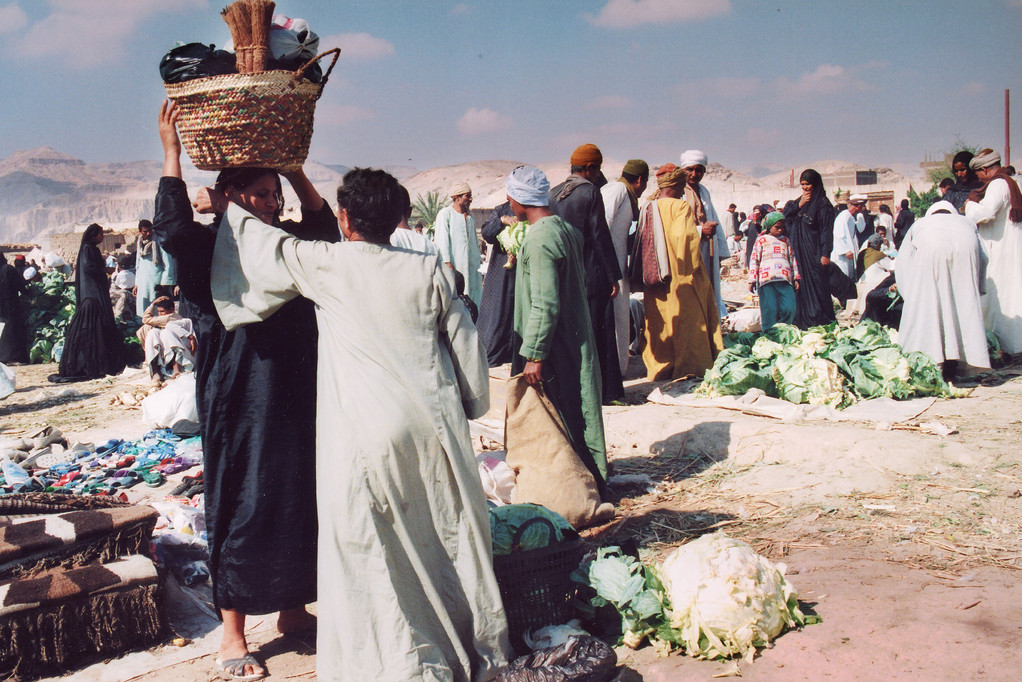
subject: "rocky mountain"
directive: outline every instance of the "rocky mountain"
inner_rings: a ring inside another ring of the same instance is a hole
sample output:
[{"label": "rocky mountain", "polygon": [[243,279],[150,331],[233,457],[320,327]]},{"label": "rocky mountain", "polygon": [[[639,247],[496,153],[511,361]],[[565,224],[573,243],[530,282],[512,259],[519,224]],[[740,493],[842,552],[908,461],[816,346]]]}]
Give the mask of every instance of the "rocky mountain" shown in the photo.
[{"label": "rocky mountain", "polygon": [[[44,235],[77,231],[93,221],[115,229],[131,227],[140,219],[152,217],[155,193],[162,166],[158,161],[144,161],[92,164],[47,147],[15,152],[0,161],[0,242],[38,242]],[[418,172],[404,165],[389,168],[408,188],[412,199],[438,189],[444,193],[453,183],[467,181],[474,191],[474,209],[494,208],[505,200],[504,177],[521,162],[509,160],[487,160],[434,168]],[[777,190],[787,187],[790,171],[778,172],[758,178],[712,163],[704,181],[713,193],[716,203],[735,200],[741,204],[781,198]],[[328,165],[309,160],[304,167],[310,179],[331,205],[335,205],[336,189],[349,166]],[[826,176],[866,169],[855,164],[830,159],[810,164]],[[197,170],[186,163],[184,171],[185,180],[191,190],[213,183],[216,173]],[[568,174],[567,161],[538,164],[553,184],[559,184]],[[905,177],[888,168],[877,168],[879,186],[908,185]],[[285,216],[294,216],[298,210],[297,200],[290,188],[285,187]],[[609,181],[615,180],[622,165],[622,160],[605,159],[604,168]],[[656,187],[651,178],[649,193]]]},{"label": "rocky mountain", "polygon": [[[161,163],[154,161],[143,161],[91,164],[48,147],[18,151],[0,162],[0,242],[39,242],[45,235],[75,231],[93,222],[116,229],[133,226],[140,218],[152,218],[156,190],[161,172]],[[332,197],[343,174],[349,169],[344,166],[328,166],[311,161],[305,166],[308,176],[326,197]],[[184,170],[185,180],[192,189],[213,183],[216,173],[197,170],[186,163]],[[290,213],[298,210],[296,198],[289,188],[285,192],[285,201]]]}]

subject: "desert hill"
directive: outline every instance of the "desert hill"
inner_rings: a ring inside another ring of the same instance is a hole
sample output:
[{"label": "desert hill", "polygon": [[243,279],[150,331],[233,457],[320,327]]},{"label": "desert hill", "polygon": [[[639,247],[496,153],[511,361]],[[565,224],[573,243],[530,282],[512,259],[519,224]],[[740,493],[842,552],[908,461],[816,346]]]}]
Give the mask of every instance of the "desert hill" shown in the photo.
[{"label": "desert hill", "polygon": [[[0,242],[37,242],[45,235],[79,230],[93,221],[116,229],[133,226],[140,218],[151,218],[162,165],[157,161],[89,163],[48,147],[17,151],[0,161]],[[475,194],[473,208],[489,209],[505,201],[504,178],[521,161],[507,160],[481,160],[417,171],[405,165],[389,169],[406,185],[413,199],[436,189],[445,193],[456,182],[468,182]],[[799,188],[789,188],[790,169],[757,178],[712,162],[704,181],[719,208],[734,200],[742,208],[755,202],[782,200],[796,196]],[[337,188],[348,166],[328,165],[309,160],[305,168],[312,182],[333,206]],[[889,168],[877,168],[878,184],[868,189],[892,189],[900,199],[908,187],[908,179]],[[849,175],[865,167],[836,160],[823,160],[809,165],[827,176]],[[555,186],[569,175],[566,159],[538,164]],[[184,178],[191,189],[214,182],[215,173],[196,170],[185,162]],[[605,159],[604,172],[610,181],[617,179],[624,160]],[[285,187],[286,215],[294,215],[298,209],[294,192]],[[803,168],[795,168],[795,178]],[[649,192],[656,186],[653,180]]]}]

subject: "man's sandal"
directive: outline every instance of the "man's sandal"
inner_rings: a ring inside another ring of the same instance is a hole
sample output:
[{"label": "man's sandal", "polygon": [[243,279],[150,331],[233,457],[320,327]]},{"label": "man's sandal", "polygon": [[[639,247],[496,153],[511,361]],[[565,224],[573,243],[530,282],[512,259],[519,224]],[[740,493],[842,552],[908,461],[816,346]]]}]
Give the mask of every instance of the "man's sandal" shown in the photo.
[{"label": "man's sandal", "polygon": [[[248,681],[260,680],[269,676],[266,670],[254,657],[251,653],[246,653],[243,657],[224,660],[217,658],[216,662],[220,669],[221,674],[224,678],[233,680]],[[244,671],[247,666],[258,669],[260,672],[250,674],[246,675]]]}]

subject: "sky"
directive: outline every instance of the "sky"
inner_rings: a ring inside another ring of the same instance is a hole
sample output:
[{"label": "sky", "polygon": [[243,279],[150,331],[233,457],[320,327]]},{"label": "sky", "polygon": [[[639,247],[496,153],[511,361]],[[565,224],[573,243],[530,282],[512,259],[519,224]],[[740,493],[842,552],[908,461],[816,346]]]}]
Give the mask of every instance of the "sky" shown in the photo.
[{"label": "sky", "polygon": [[[927,155],[940,155],[960,143],[1004,149],[1004,89],[1014,96],[1010,125],[1022,166],[1022,0],[809,2],[796,0],[518,0],[514,2],[405,0],[281,0],[276,13],[306,19],[321,39],[321,49],[338,46],[343,52],[318,105],[310,158],[330,164],[427,168],[480,160],[509,159],[538,164],[565,159],[579,143],[595,142],[610,159],[644,158],[654,165],[675,161],[686,148],[702,148],[713,161],[738,170],[780,169],[821,159],[840,159],[872,167],[917,164]],[[162,159],[155,119],[164,92],[158,69],[160,59],[176,42],[230,43],[230,32],[218,13],[227,0],[0,0],[0,159],[19,149],[49,146],[91,163]]]}]

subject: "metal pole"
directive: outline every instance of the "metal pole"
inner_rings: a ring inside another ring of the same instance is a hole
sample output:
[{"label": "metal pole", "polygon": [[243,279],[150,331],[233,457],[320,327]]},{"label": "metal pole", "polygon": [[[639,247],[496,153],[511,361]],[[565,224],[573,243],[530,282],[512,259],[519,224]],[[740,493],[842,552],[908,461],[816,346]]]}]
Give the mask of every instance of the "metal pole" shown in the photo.
[{"label": "metal pole", "polygon": [[1010,90],[1005,88],[1005,136],[1004,159],[1004,165],[1011,165],[1010,148],[1010,116]]}]

